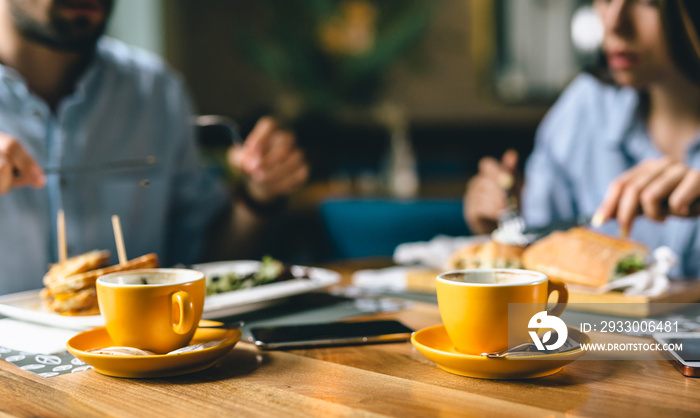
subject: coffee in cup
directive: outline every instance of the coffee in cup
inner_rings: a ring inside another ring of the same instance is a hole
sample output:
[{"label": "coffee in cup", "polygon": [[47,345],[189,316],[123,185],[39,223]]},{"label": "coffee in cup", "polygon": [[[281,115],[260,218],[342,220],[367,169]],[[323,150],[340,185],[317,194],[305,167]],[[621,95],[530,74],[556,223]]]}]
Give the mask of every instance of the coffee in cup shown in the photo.
[{"label": "coffee in cup", "polygon": [[[477,355],[502,351],[512,346],[530,341],[528,330],[528,323],[531,317],[537,313],[545,310],[549,294],[557,290],[558,298],[556,306],[547,314],[559,316],[565,308],[568,297],[568,292],[565,284],[559,281],[548,279],[546,275],[538,272],[515,269],[476,269],[446,272],[437,276],[436,286],[440,314],[447,333],[458,351],[468,354]],[[516,311],[511,310],[509,316],[509,304],[518,304]]]},{"label": "coffee in cup", "polygon": [[193,337],[202,315],[205,293],[205,277],[202,272],[186,269],[142,269],[109,274],[99,277],[96,283],[100,311],[105,320],[107,330],[115,345],[138,348],[158,353],[166,353],[187,345]]}]

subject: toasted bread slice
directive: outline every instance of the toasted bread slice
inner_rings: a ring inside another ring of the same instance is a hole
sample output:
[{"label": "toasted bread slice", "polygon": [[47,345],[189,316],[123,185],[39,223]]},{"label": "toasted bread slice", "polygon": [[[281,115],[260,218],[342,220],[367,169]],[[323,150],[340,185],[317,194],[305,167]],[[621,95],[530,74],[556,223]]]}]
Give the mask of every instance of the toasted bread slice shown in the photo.
[{"label": "toasted bread slice", "polygon": [[63,262],[57,263],[52,265],[44,277],[43,281],[45,286],[49,286],[54,282],[63,280],[66,277],[85,272],[108,265],[110,257],[110,252],[106,250],[95,250],[69,258]]},{"label": "toasted bread slice", "polygon": [[150,268],[154,268],[158,267],[159,263],[156,253],[152,253],[130,260],[124,264],[120,264],[72,275],[59,280],[54,280],[46,285],[51,294],[56,295],[75,292],[95,285],[96,280],[101,276],[110,273],[129,270]]},{"label": "toasted bread slice", "polygon": [[446,268],[450,270],[461,269],[494,268],[520,268],[522,264],[520,258],[523,251],[524,247],[518,245],[506,244],[491,240],[483,243],[470,244],[454,252],[448,261]]},{"label": "toasted bread slice", "polygon": [[40,294],[44,306],[47,310],[64,315],[99,315],[98,301],[95,287],[89,287],[76,292],[54,295],[45,287]]},{"label": "toasted bread slice", "polygon": [[595,287],[602,286],[618,276],[617,268],[620,262],[631,257],[647,258],[650,250],[643,244],[627,239],[618,238],[603,234],[584,228],[579,227],[566,231],[553,233],[533,244],[524,251],[522,258],[525,268],[542,272],[551,278],[555,278],[569,283]]}]

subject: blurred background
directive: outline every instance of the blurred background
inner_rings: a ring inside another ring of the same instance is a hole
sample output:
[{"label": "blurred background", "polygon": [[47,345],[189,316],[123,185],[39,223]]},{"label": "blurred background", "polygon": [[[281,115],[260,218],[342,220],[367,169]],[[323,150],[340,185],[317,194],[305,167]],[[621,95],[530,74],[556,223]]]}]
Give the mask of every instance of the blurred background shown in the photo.
[{"label": "blurred background", "polygon": [[313,169],[308,186],[292,199],[289,212],[277,220],[275,234],[270,234],[265,251],[288,262],[313,263],[339,258],[390,255],[399,242],[429,239],[438,234],[468,235],[462,216],[462,195],[467,179],[476,172],[479,159],[486,155],[499,156],[508,148],[516,149],[524,159],[531,151],[536,127],[559,93],[581,69],[594,63],[601,34],[587,0],[310,0],[118,0],[109,34],[162,56],[185,77],[200,114],[218,114],[236,120],[244,136],[260,116],[271,113],[295,131]]}]

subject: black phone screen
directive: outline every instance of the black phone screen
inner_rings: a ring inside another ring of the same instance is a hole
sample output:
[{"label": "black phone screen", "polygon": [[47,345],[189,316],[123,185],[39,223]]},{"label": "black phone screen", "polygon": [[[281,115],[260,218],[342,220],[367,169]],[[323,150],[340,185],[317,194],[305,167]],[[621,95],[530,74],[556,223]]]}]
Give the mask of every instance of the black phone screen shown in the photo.
[{"label": "black phone screen", "polygon": [[682,350],[674,350],[674,352],[686,362],[700,362],[700,338],[672,338],[667,340],[668,344],[678,345],[682,345]]},{"label": "black phone screen", "polygon": [[380,321],[338,322],[284,326],[258,327],[251,329],[251,334],[258,345],[267,346],[315,345],[314,342],[323,341],[329,344],[347,342],[361,343],[365,340],[372,342],[372,338],[400,334],[404,340],[408,339],[413,330],[398,321],[388,320]]}]

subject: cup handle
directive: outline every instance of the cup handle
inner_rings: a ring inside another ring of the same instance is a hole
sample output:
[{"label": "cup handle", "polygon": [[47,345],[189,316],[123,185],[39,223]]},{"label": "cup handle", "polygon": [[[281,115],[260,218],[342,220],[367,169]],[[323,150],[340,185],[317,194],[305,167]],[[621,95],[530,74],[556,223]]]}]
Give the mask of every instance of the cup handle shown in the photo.
[{"label": "cup handle", "polygon": [[548,310],[548,315],[559,316],[562,314],[566,307],[568,300],[568,291],[565,283],[561,282],[561,281],[549,279],[548,284],[547,299],[553,291],[557,291],[558,295],[558,299],[556,304],[552,310]]},{"label": "cup handle", "polygon": [[172,312],[179,311],[179,319],[177,323],[173,323],[172,326],[173,330],[178,334],[186,334],[191,330],[194,320],[194,307],[190,295],[184,291],[179,291],[171,295],[172,303]]}]

